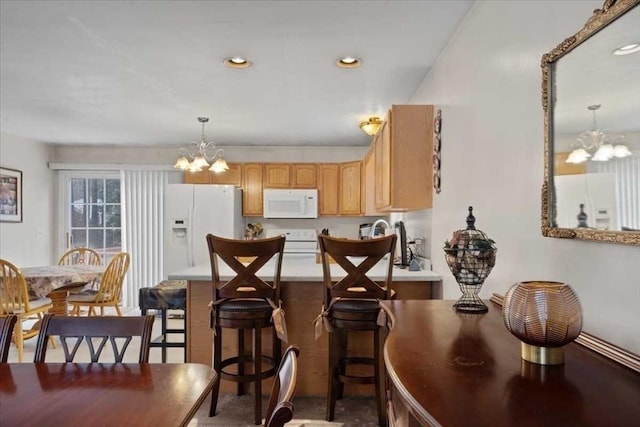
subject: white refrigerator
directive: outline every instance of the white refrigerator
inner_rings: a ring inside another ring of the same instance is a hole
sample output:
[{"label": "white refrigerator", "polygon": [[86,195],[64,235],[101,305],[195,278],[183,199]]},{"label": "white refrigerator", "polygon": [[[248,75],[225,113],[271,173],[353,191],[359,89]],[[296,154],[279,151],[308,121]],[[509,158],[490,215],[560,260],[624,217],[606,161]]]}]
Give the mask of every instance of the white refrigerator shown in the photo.
[{"label": "white refrigerator", "polygon": [[223,237],[232,238],[241,238],[244,232],[244,219],[242,215],[242,194],[241,190],[229,185],[167,184],[165,198],[165,210],[164,279],[168,274],[200,264],[210,264],[206,237],[209,233]]}]

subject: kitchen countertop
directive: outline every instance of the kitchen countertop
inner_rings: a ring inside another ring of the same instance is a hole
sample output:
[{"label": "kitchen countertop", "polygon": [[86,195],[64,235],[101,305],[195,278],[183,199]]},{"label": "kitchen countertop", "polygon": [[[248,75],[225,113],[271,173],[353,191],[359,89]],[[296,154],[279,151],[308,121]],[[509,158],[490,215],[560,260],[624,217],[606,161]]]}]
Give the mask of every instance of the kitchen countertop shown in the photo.
[{"label": "kitchen countertop", "polygon": [[[282,262],[281,281],[301,281],[318,282],[323,280],[322,264],[316,263],[315,255],[285,255]],[[212,279],[210,263],[206,263],[168,274],[168,279],[175,280],[208,281]],[[411,271],[394,267],[392,276],[395,281],[442,281],[441,275],[436,272],[429,270]],[[374,280],[383,280],[386,272],[386,260],[383,260],[370,270],[369,277]],[[267,281],[273,278],[274,261],[272,259],[258,271],[258,276]],[[224,262],[219,262],[221,280],[228,280],[236,275]],[[331,264],[331,270],[332,276],[337,278],[344,277],[344,271],[338,264]]]}]

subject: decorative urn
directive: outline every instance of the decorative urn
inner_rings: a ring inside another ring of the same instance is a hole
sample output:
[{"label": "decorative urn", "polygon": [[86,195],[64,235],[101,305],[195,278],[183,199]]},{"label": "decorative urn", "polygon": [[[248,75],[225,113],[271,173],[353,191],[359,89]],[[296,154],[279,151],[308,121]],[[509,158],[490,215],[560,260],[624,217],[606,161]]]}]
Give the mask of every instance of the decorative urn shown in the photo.
[{"label": "decorative urn", "polygon": [[472,212],[474,207],[468,207],[469,213],[467,217],[467,229],[455,231],[450,240],[446,241],[444,248],[446,262],[460,287],[463,295],[454,305],[457,311],[480,313],[488,312],[488,308],[479,297],[478,294],[485,280],[491,271],[495,264],[497,248],[494,241],[483,232],[475,228],[475,218]]}]

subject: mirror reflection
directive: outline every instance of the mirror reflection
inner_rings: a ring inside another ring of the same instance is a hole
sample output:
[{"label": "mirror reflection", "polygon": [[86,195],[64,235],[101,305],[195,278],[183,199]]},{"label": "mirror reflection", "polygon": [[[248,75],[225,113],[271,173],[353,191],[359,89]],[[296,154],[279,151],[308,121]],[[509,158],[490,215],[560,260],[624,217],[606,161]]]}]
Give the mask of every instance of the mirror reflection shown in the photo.
[{"label": "mirror reflection", "polygon": [[550,146],[553,163],[553,183],[555,190],[555,226],[563,228],[576,228],[609,231],[640,231],[640,24],[640,7],[636,6],[558,60],[551,69],[552,98],[550,124],[552,128]]}]

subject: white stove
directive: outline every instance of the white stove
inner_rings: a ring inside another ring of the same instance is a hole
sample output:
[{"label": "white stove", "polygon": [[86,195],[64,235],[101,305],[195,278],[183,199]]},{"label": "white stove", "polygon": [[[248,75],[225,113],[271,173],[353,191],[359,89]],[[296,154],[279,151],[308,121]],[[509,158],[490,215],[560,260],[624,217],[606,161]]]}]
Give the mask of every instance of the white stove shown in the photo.
[{"label": "white stove", "polygon": [[317,245],[317,231],[314,229],[268,229],[264,231],[267,238],[283,235],[286,237],[284,249],[284,253],[287,255],[292,255],[296,254],[303,255],[313,255],[316,253]]}]

